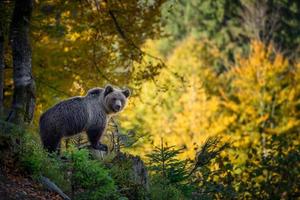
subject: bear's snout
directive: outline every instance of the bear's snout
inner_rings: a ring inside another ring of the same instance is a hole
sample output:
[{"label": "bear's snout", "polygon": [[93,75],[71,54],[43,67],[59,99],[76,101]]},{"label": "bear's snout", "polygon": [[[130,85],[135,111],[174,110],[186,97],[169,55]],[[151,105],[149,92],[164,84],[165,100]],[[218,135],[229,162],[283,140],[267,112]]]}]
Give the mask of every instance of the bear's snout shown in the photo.
[{"label": "bear's snout", "polygon": [[113,110],[116,112],[120,111],[122,106],[121,101],[119,100],[117,100],[113,106]]}]

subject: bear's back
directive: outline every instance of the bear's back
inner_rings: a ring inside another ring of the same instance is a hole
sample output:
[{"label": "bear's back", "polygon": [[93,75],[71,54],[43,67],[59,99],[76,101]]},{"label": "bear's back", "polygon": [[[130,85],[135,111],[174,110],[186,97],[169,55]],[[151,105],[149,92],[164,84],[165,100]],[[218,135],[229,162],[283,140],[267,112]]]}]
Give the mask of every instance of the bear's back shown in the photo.
[{"label": "bear's back", "polygon": [[84,129],[88,119],[88,115],[84,99],[81,97],[74,97],[63,101],[57,104],[49,109],[44,113],[42,115],[40,119],[40,128],[42,132],[44,128],[45,130],[54,133],[63,133],[63,136],[70,136],[80,132]]}]

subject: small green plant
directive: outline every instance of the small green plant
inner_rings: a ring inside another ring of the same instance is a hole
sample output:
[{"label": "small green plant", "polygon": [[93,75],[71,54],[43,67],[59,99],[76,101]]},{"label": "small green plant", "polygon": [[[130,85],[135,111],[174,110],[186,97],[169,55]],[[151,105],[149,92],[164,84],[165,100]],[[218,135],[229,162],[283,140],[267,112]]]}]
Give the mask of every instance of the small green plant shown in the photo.
[{"label": "small green plant", "polygon": [[178,200],[185,199],[184,196],[180,190],[161,177],[162,176],[157,175],[152,177],[151,182],[150,195],[152,200]]},{"label": "small green plant", "polygon": [[[234,193],[233,188],[230,181],[231,175],[227,170],[232,170],[232,166],[229,161],[221,157],[220,154],[224,149],[228,147],[228,143],[222,143],[220,139],[221,138],[211,137],[201,146],[199,151],[196,156],[194,161],[176,159],[182,153],[183,149],[177,149],[173,146],[168,146],[161,141],[161,145],[153,150],[152,153],[147,155],[149,159],[149,168],[152,173],[151,182],[151,196],[153,200],[166,199],[206,199],[225,198],[225,199],[233,197]],[[210,168],[212,164],[218,164],[220,168],[214,171]]]},{"label": "small green plant", "polygon": [[34,178],[39,179],[42,175],[48,178],[55,183],[64,190],[67,191],[69,190],[69,185],[65,178],[65,172],[63,169],[64,167],[62,161],[55,155],[50,155],[43,149],[38,141],[34,138],[32,134],[28,133],[24,133],[20,138],[20,143],[18,151],[18,158],[20,167],[29,174],[31,174]]},{"label": "small green plant", "polygon": [[65,191],[68,191],[69,185],[65,178],[65,172],[63,169],[63,163],[58,159],[56,155],[49,156],[47,152],[41,147],[39,139],[36,134],[22,126],[15,125],[15,124],[0,120],[0,161],[4,166],[8,162],[12,162],[17,165],[15,167],[23,173],[24,172],[36,179],[38,179],[42,176],[47,177]]},{"label": "small green plant", "polygon": [[118,193],[115,186],[114,181],[109,175],[109,171],[103,167],[99,161],[90,159],[88,150],[72,150],[66,154],[70,162],[68,168],[70,176],[70,179],[72,187],[72,195],[74,199],[87,199],[91,200],[106,199],[118,199]]},{"label": "small green plant", "polygon": [[183,195],[189,197],[193,190],[193,186],[190,184],[188,184],[189,176],[189,170],[190,162],[187,160],[181,160],[177,159],[177,156],[182,153],[183,149],[177,149],[173,146],[168,146],[164,144],[162,139],[160,147],[155,146],[154,150],[146,156],[149,158],[148,166],[149,164],[149,170],[152,172],[151,189],[153,199],[157,199],[154,196],[161,194],[162,195],[168,195],[163,199],[174,199],[179,198]]}]

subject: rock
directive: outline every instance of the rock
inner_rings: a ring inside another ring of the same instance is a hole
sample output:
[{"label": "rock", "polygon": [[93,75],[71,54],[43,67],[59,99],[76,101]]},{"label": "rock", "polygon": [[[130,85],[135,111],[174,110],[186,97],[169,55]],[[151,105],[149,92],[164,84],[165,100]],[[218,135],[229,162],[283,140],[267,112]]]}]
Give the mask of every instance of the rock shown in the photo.
[{"label": "rock", "polygon": [[116,156],[113,161],[113,163],[119,164],[126,161],[127,162],[129,161],[131,164],[133,174],[132,181],[137,184],[140,185],[146,189],[147,192],[149,190],[149,186],[148,173],[144,163],[140,158],[141,157],[130,155],[132,154],[127,154],[120,152],[116,155]]}]

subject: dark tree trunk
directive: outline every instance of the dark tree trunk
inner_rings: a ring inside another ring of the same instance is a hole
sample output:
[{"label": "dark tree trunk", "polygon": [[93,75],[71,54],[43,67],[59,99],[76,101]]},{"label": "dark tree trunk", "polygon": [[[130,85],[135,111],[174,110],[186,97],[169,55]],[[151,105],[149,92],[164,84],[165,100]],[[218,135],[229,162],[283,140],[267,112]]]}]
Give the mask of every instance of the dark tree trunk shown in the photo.
[{"label": "dark tree trunk", "polygon": [[4,82],[4,39],[3,26],[4,25],[0,24],[0,115],[2,118],[3,114],[3,109],[4,111],[3,103],[4,97],[3,99]]},{"label": "dark tree trunk", "polygon": [[8,4],[2,1],[0,1],[0,115],[2,120],[4,109],[4,103],[3,105],[4,100],[3,96],[4,92],[4,69],[5,65],[4,61],[5,49],[5,37],[7,20],[7,16]]},{"label": "dark tree trunk", "polygon": [[30,43],[29,38],[29,24],[31,16],[33,5],[33,0],[16,0],[11,23],[10,28],[10,43],[12,48],[13,64],[13,70],[14,90],[12,106],[11,110],[7,119],[9,121],[17,124],[21,124],[24,122],[28,122],[32,121],[35,104],[35,83],[33,79],[32,72],[32,66],[31,62],[32,58]]}]

